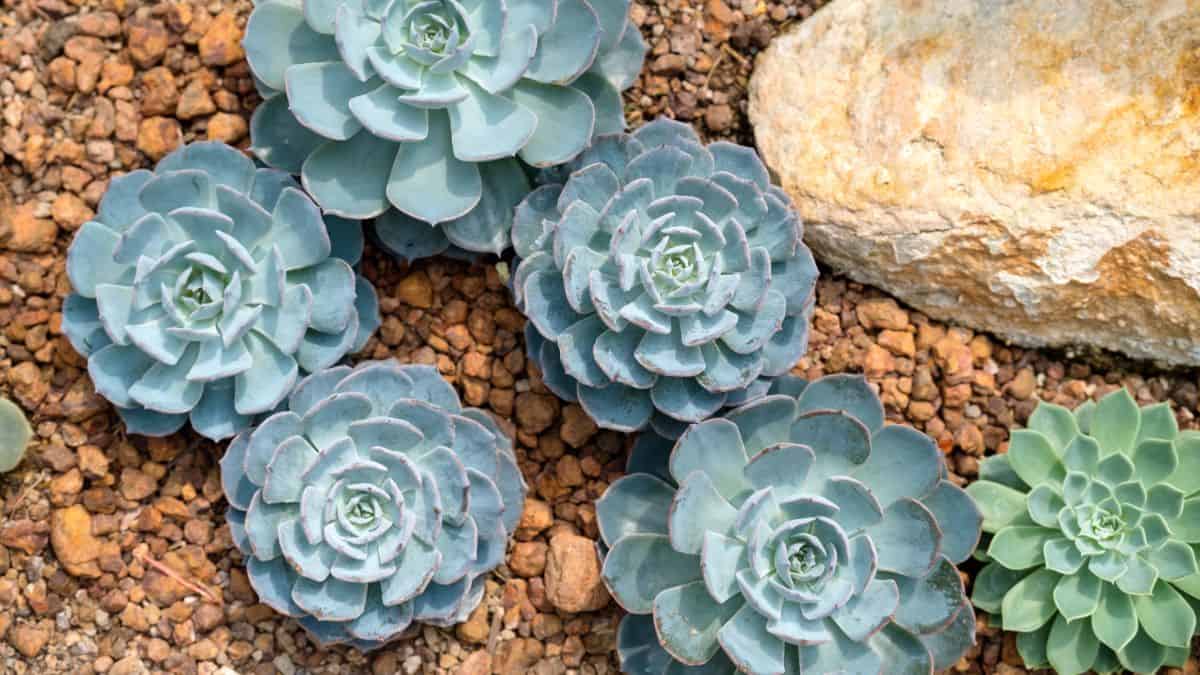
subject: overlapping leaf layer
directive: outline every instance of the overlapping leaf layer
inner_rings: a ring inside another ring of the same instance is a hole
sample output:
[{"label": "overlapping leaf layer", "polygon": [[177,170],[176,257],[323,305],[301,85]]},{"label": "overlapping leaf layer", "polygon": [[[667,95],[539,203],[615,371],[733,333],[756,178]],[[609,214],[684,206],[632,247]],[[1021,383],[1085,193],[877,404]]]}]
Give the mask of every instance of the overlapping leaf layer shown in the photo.
[{"label": "overlapping leaf layer", "polygon": [[95,218],[81,227],[68,251],[67,270],[74,290],[63,306],[63,329],[77,351],[88,358],[88,369],[97,391],[116,405],[130,432],[166,436],[189,422],[199,433],[216,440],[232,436],[275,408],[303,374],[327,367],[364,344],[380,321],[374,289],[351,268],[361,256],[363,237],[360,223],[323,215],[287,173],[258,168],[238,150],[219,143],[197,143],[180,148],[163,159],[153,171],[138,170],[112,180]]},{"label": "overlapping leaf layer", "polygon": [[1095,404],[1090,401],[1074,411],[1041,401],[1029,421],[1029,428],[1013,432],[1008,453],[987,458],[980,468],[980,479],[967,488],[985,513],[984,530],[993,534],[985,556],[990,561],[976,579],[972,599],[979,609],[997,615],[1004,629],[1018,632],[1017,646],[1028,667],[1051,667],[1065,675],[1090,671],[1155,673],[1164,665],[1182,667],[1187,658],[1200,606],[1200,579],[1195,550],[1200,541],[1200,432],[1180,432],[1168,403],[1140,409],[1123,387]]},{"label": "overlapping leaf layer", "polygon": [[519,205],[512,235],[520,261],[512,281],[518,305],[530,319],[526,332],[528,353],[540,365],[546,385],[562,398],[579,402],[600,426],[629,432],[652,425],[660,435],[676,437],[686,424],[706,419],[721,409],[762,397],[774,376],[786,373],[806,350],[817,269],[787,195],[771,184],[766,169],[752,149],[723,142],[704,147],[690,126],[659,119],[631,134],[604,137],[565,168],[565,183],[543,185]]},{"label": "overlapping leaf layer", "polygon": [[536,167],[568,162],[598,135],[624,129],[621,90],[631,85],[642,65],[645,47],[637,28],[628,21],[629,0],[260,0],[248,22],[245,40],[247,59],[266,101],[254,113],[251,132],[255,151],[267,164],[301,175],[304,185],[327,212],[359,219],[376,217],[380,239],[397,254],[410,259],[440,253],[452,243],[467,250],[498,253],[508,246],[513,207],[530,188],[518,159]]},{"label": "overlapping leaf layer", "polygon": [[526,489],[509,440],[485,412],[463,408],[454,390],[432,367],[374,362],[351,368],[341,366],[307,377],[289,397],[286,408],[234,440],[221,461],[222,480],[230,508],[226,515],[235,543],[246,556],[248,576],[261,601],[286,615],[296,617],[320,644],[349,643],[363,650],[374,649],[399,636],[414,621],[446,626],[463,620],[481,602],[485,574],[503,561],[507,542],[520,517]]},{"label": "overlapping leaf layer", "polygon": [[667,441],[645,433],[633,451],[627,476],[612,484],[597,506],[598,524],[607,549],[602,576],[618,602],[631,613],[620,626],[618,645],[623,670],[634,675],[701,673],[708,675],[810,673],[927,673],[953,665],[974,641],[975,621],[954,564],[969,557],[980,536],[980,513],[964,491],[950,483],[940,453],[930,438],[908,427],[884,424],[882,404],[862,378],[838,375],[808,383],[788,376],[775,381],[772,394],[720,417],[689,427],[667,455]]}]

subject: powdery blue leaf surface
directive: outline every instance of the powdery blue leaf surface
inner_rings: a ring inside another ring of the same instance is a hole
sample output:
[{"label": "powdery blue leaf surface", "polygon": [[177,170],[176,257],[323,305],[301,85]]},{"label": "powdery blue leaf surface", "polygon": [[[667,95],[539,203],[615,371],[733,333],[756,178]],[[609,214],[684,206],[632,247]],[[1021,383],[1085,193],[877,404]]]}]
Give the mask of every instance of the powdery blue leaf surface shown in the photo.
[{"label": "powdery blue leaf surface", "polygon": [[[500,252],[509,245],[513,214],[510,203],[499,210],[480,196],[478,164],[519,158],[538,167],[570,161],[600,136],[624,129],[620,90],[631,86],[644,58],[645,44],[628,17],[629,3],[564,0],[549,3],[519,2],[348,3],[343,0],[266,1],[256,6],[247,24],[245,43],[248,61],[265,100],[252,120],[254,153],[271,166],[304,175],[305,185],[325,212],[365,219],[399,211],[445,233],[457,246],[473,252]],[[398,256],[425,256],[440,252],[436,238],[404,246],[391,237]]]},{"label": "powdery blue leaf surface", "polygon": [[[770,184],[743,180],[718,170],[715,158],[688,126],[660,119],[631,134],[606,137],[561,169],[545,172],[546,180],[563,180],[538,189],[517,207],[513,233],[521,258],[513,276],[515,299],[542,339],[529,351],[555,393],[581,398],[599,425],[626,431],[648,427],[673,436],[689,424],[763,396],[771,378],[784,374],[805,352],[815,270],[809,252],[794,238],[781,252],[748,245],[752,236],[779,247],[780,236],[765,234],[796,218]],[[539,108],[553,101],[529,98],[544,85],[523,82],[514,89],[514,102],[537,111],[540,126],[520,156],[531,164],[556,162],[578,150],[560,151],[551,147],[575,143],[576,134],[592,122],[580,105],[588,99],[565,94],[546,115]],[[882,407],[875,398],[873,410],[859,409],[865,384],[840,375],[825,386],[857,391],[841,400],[872,432],[882,425]],[[589,322],[590,361],[568,327],[594,315],[603,325]],[[763,167],[755,155],[727,150],[739,165]],[[637,412],[621,410],[615,396],[632,395],[639,401]],[[653,413],[645,414],[642,395],[628,389],[649,390]]]},{"label": "powdery blue leaf surface", "polygon": [[[924,673],[956,663],[974,642],[975,620],[953,561],[968,558],[979,538],[983,516],[965,491],[942,480],[948,474],[939,454],[910,439],[917,448],[884,506],[855,474],[877,452],[896,452],[904,459],[903,445],[873,442],[887,432],[868,433],[868,423],[882,427],[877,398],[848,378],[810,382],[781,377],[766,396],[715,419],[686,426],[675,443],[644,432],[630,454],[629,475],[613,483],[597,505],[605,583],[628,614],[619,630],[618,649],[624,666],[636,673],[783,673],[797,670]],[[1050,595],[1059,576],[1051,573],[1040,586],[993,563],[975,581],[977,599],[998,611],[1014,588],[1045,593],[1046,602],[1023,605],[1033,622],[1054,612]],[[810,389],[822,404],[797,413]]]},{"label": "powdery blue leaf surface", "polygon": [[325,336],[325,342],[346,345],[326,356],[336,361],[374,325],[347,321],[359,306],[371,317],[377,316],[373,292],[361,298],[355,273],[338,259],[344,285],[331,284],[321,271],[333,265],[330,226],[293,179],[277,171],[257,169],[243,153],[216,143],[195,143],[171,152],[154,170],[117,180],[97,218],[106,219],[82,226],[68,257],[68,271],[77,290],[65,304],[64,331],[80,353],[95,357],[89,366],[100,392],[119,406],[133,433],[167,434],[190,419],[195,430],[214,439],[227,438],[251,426],[280,402],[301,374],[298,363],[303,345],[315,335]]},{"label": "powdery blue leaf surface", "polygon": [[526,488],[517,468],[511,442],[480,411],[464,410],[453,389],[431,367],[402,365],[388,361],[337,368],[306,378],[278,412],[255,430],[238,435],[221,463],[231,504],[246,508],[235,520],[247,543],[251,581],[264,602],[295,617],[322,645],[346,641],[366,651],[397,638],[414,621],[430,621],[442,625],[463,620],[482,599],[481,577],[502,561],[505,541],[519,520]]}]

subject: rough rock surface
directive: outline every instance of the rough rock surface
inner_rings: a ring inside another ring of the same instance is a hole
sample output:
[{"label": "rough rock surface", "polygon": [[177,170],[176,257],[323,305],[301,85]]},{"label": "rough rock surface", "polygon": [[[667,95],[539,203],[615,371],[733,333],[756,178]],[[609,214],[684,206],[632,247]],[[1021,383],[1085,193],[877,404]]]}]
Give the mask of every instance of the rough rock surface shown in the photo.
[{"label": "rough rock surface", "polygon": [[862,281],[884,288],[930,315],[993,331],[1026,345],[1089,344],[1174,363],[1200,364],[1200,56],[1200,4],[1178,0],[1062,0],[1051,13],[1040,0],[947,3],[934,1],[839,0],[773,43],[759,59],[750,92],[750,113],[760,151],[803,212],[809,243],[824,261]]}]

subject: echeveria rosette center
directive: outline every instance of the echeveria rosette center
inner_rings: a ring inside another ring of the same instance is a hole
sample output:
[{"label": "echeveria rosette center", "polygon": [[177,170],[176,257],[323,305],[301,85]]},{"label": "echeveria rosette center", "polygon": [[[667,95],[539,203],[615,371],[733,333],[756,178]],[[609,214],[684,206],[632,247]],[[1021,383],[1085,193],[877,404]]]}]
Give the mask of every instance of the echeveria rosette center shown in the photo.
[{"label": "echeveria rosette center", "polygon": [[326,212],[357,219],[373,218],[381,241],[396,254],[409,259],[437,254],[453,245],[470,251],[499,253],[508,246],[513,209],[530,187],[521,163],[546,167],[573,159],[599,134],[617,132],[625,128],[620,91],[633,84],[646,51],[639,30],[628,21],[629,0],[260,0],[249,20],[244,41],[248,60],[265,100],[250,123],[254,151],[269,165],[295,173]]},{"label": "echeveria rosette center", "polygon": [[1188,656],[1200,600],[1200,585],[1195,548],[1200,539],[1200,432],[1180,432],[1168,403],[1139,408],[1124,388],[1095,403],[1088,402],[1073,411],[1042,401],[1029,419],[1029,429],[1014,431],[1007,454],[987,458],[980,466],[980,479],[967,488],[985,513],[984,530],[992,534],[985,558],[989,561],[977,577],[972,598],[977,607],[998,617],[1004,628],[1018,633],[1017,646],[1028,667],[1051,666],[1062,674],[1127,670],[1150,674],[1165,665],[1181,667]]},{"label": "echeveria rosette center", "polygon": [[661,435],[676,437],[685,425],[708,418],[723,407],[739,405],[764,395],[771,378],[787,372],[806,351],[817,269],[809,249],[801,242],[802,227],[786,195],[770,183],[767,170],[751,149],[723,142],[704,147],[690,126],[659,119],[631,135],[605,136],[564,169],[565,182],[543,185],[519,205],[512,234],[520,260],[512,281],[517,302],[530,320],[526,330],[528,353],[541,369],[545,384],[561,398],[579,402],[601,427],[630,432],[651,426]]},{"label": "echeveria rosette center", "polygon": [[463,620],[481,601],[485,575],[503,560],[507,540],[520,518],[526,489],[509,440],[486,412],[462,407],[456,393],[431,367],[372,361],[353,368],[339,366],[307,377],[291,394],[284,409],[233,440],[221,462],[223,484],[230,507],[226,515],[234,541],[246,557],[248,575],[262,602],[299,621],[320,644],[349,643],[363,650],[374,649],[397,637],[414,621],[446,626]]},{"label": "echeveria rosette center", "polygon": [[929,673],[952,666],[974,642],[975,621],[955,565],[969,557],[979,539],[981,515],[965,492],[948,481],[945,465],[932,439],[910,428],[884,424],[882,404],[861,377],[834,375],[810,383],[788,376],[775,379],[769,395],[715,419],[691,426],[674,445],[649,432],[640,437],[630,457],[629,475],[613,483],[597,504],[597,517],[606,552],[601,573],[613,596],[629,613],[619,628],[618,647],[623,672],[639,675],[667,675],[695,666],[708,675],[807,673]]},{"label": "echeveria rosette center", "polygon": [[116,406],[130,432],[152,435],[172,434],[188,421],[202,435],[215,439],[231,437],[277,406],[303,374],[327,367],[363,346],[380,321],[374,289],[352,269],[362,253],[363,237],[360,223],[323,216],[292,177],[281,171],[258,168],[238,150],[218,143],[195,143],[169,154],[152,171],[140,170],[113,179],[95,218],[81,227],[68,251],[67,270],[74,289],[63,305],[63,329],[77,351],[88,358],[88,369],[97,391]]}]

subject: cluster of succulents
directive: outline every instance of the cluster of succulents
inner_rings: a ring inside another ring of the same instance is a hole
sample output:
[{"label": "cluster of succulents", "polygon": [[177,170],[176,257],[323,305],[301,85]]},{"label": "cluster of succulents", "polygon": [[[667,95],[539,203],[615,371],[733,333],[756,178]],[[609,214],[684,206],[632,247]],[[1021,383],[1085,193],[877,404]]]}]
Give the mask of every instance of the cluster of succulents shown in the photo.
[{"label": "cluster of succulents", "polygon": [[[134,434],[167,435],[189,425],[211,440],[233,438],[220,463],[230,532],[261,602],[298,621],[319,644],[376,649],[419,623],[449,627],[472,613],[520,518],[527,489],[511,441],[487,413],[466,407],[434,367],[381,362],[344,366],[381,322],[375,291],[357,272],[368,219],[382,247],[402,258],[516,251],[512,295],[527,317],[526,346],[546,388],[581,407],[600,427],[640,434],[622,477],[596,503],[603,581],[624,610],[617,644],[623,670],[634,675],[930,672],[953,666],[975,641],[975,614],[956,566],[974,553],[986,563],[973,584],[973,604],[1013,632],[1025,663],[1069,674],[1183,665],[1200,609],[1200,432],[1180,432],[1167,405],[1139,409],[1124,390],[1072,412],[1043,402],[1004,454],[983,461],[979,480],[964,490],[953,484],[935,442],[913,428],[886,424],[881,400],[861,376],[833,375],[809,382],[787,375],[806,350],[818,271],[795,210],[752,149],[728,143],[705,144],[688,125],[661,119],[626,134],[621,93],[638,76],[647,49],[622,0],[258,0],[245,31],[246,56],[264,101],[251,120],[251,151],[266,167],[224,144],[195,143],[111,182],[94,219],[80,227],[66,259],[73,290],[63,304],[63,332],[86,361],[92,381]],[[33,432],[19,408],[0,399],[0,472],[18,464]]]},{"label": "cluster of succulents", "polygon": [[604,136],[561,172],[570,172],[565,181],[540,186],[519,205],[513,228],[514,247],[521,260],[511,280],[518,305],[528,317],[527,347],[547,386],[561,398],[578,402],[600,426],[624,432],[651,427],[660,435],[676,437],[687,424],[702,421],[722,409],[763,397],[773,377],[786,373],[806,350],[817,269],[787,195],[771,184],[767,171],[753,150],[728,143],[702,144],[689,125],[658,119],[630,135]]},{"label": "cluster of succulents", "polygon": [[237,435],[221,461],[223,487],[230,506],[227,517],[235,543],[246,556],[248,576],[261,601],[283,614],[294,617],[321,644],[349,643],[369,651],[396,637],[414,621],[446,626],[464,619],[482,600],[484,575],[503,561],[507,541],[520,519],[526,489],[509,440],[485,412],[463,407],[453,388],[432,367],[375,362],[352,368],[341,366],[309,376],[290,394],[285,407],[253,430]]},{"label": "cluster of succulents", "polygon": [[153,436],[171,434],[189,421],[196,431],[214,440],[231,437],[280,404],[303,373],[320,371],[361,347],[380,322],[375,290],[353,270],[364,248],[361,223],[324,216],[287,173],[257,167],[241,152],[220,143],[197,143],[178,149],[159,162],[154,171],[138,170],[114,179],[101,201],[97,216],[79,229],[67,255],[67,271],[74,290],[63,303],[63,330],[77,351],[88,358],[88,370],[97,391],[115,405],[130,431]]},{"label": "cluster of succulents", "polygon": [[1028,429],[1013,431],[1008,453],[987,458],[980,467],[980,479],[967,487],[984,514],[983,529],[991,535],[984,557],[988,562],[975,581],[972,599],[978,608],[997,617],[1005,630],[1017,632],[1017,648],[1029,668],[1050,667],[1065,675],[1126,669],[1141,673],[1156,673],[1163,665],[1184,667],[1200,608],[1200,578],[1195,549],[1200,531],[1200,432],[1180,432],[1168,403],[1140,408],[1123,388],[1094,403],[1088,402],[1073,411],[1042,401],[1028,421]]},{"label": "cluster of succulents", "polygon": [[508,246],[512,209],[530,188],[520,162],[537,167],[560,164],[579,154],[597,135],[625,128],[620,91],[630,86],[641,68],[646,45],[628,18],[629,0],[391,0],[262,0],[256,5],[245,31],[246,56],[265,101],[254,113],[251,132],[255,153],[271,166],[301,175],[306,188],[327,212],[354,218],[375,218],[381,240],[398,254],[410,258],[439,253],[452,244],[467,250],[498,253]]},{"label": "cluster of succulents", "polygon": [[12,470],[19,464],[23,457],[32,437],[32,430],[23,412],[17,405],[6,399],[0,398],[0,473],[5,473]]},{"label": "cluster of succulents", "polygon": [[634,675],[699,672],[713,675],[854,672],[928,673],[953,666],[974,642],[975,620],[954,564],[968,558],[978,542],[982,517],[965,491],[949,482],[941,453],[930,438],[908,427],[884,424],[883,405],[861,377],[836,375],[809,382],[790,377],[778,378],[768,396],[690,428],[674,444],[652,435],[642,435],[630,458],[629,474],[613,483],[597,504],[597,521],[607,550],[601,575],[619,604],[630,613],[621,624],[617,643],[623,670]]}]

